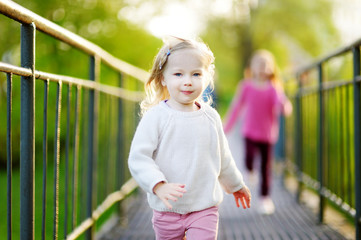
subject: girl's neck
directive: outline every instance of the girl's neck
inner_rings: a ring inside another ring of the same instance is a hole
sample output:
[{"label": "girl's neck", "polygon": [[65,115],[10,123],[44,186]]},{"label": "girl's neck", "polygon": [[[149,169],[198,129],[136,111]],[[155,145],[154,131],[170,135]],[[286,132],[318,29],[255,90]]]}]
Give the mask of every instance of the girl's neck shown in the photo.
[{"label": "girl's neck", "polygon": [[269,80],[268,79],[260,78],[253,78],[253,81],[252,81],[255,87],[259,88],[263,88],[267,86],[268,86],[269,82]]},{"label": "girl's neck", "polygon": [[193,104],[184,105],[175,103],[173,101],[165,100],[166,104],[173,109],[180,111],[187,112],[198,111],[201,107],[199,103],[198,102],[194,102]]}]

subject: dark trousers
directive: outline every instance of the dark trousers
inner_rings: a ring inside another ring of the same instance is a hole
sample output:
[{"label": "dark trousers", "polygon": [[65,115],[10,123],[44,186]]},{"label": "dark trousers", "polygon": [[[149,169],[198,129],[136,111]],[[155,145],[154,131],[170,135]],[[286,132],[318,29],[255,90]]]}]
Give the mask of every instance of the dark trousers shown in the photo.
[{"label": "dark trousers", "polygon": [[265,142],[254,141],[248,138],[245,138],[245,159],[246,167],[249,171],[253,171],[256,152],[259,151],[261,159],[261,196],[268,196],[270,192],[270,188],[272,177],[272,151],[273,149],[272,144]]}]

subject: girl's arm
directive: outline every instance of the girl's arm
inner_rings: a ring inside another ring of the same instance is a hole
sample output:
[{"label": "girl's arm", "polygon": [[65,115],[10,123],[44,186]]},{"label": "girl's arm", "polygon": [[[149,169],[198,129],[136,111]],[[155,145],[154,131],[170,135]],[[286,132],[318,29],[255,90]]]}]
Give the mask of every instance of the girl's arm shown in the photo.
[{"label": "girl's arm", "polygon": [[278,91],[278,97],[282,110],[281,108],[283,116],[287,116],[291,115],[291,114],[293,110],[292,104],[283,91]]},{"label": "girl's arm", "polygon": [[232,100],[231,105],[226,115],[224,123],[224,131],[226,134],[230,132],[234,125],[243,107],[243,103],[242,99],[243,95],[243,90],[242,83],[240,82],[237,87],[237,90],[235,95]]},{"label": "girl's arm", "polygon": [[[168,200],[176,201],[180,197],[186,192],[184,184],[174,183],[167,183],[166,178],[159,168],[152,157],[154,152],[157,149],[160,130],[161,128],[162,122],[159,118],[159,114],[153,112],[148,114],[144,115],[137,128],[132,143],[128,163],[131,174],[140,186],[141,188],[150,193],[157,195],[170,210],[172,207]],[[164,116],[162,116],[163,120]]]},{"label": "girl's arm", "polygon": [[230,194],[237,191],[245,186],[242,175],[238,169],[236,165],[229,147],[227,139],[223,130],[221,121],[220,117],[218,113],[216,113],[216,127],[218,131],[218,139],[214,141],[218,141],[220,154],[220,171],[218,179],[226,193]]},{"label": "girl's arm", "polygon": [[293,108],[292,104],[286,96],[286,100],[283,107],[283,114],[286,116],[290,116],[292,114]]},{"label": "girl's arm", "polygon": [[224,150],[222,156],[221,165],[222,163],[221,172],[219,178],[220,182],[227,193],[233,193],[237,207],[240,207],[240,202],[244,209],[250,208],[251,204],[250,205],[251,199],[251,195],[250,191],[243,181],[242,175],[235,164],[233,157],[232,157],[227,143],[224,134],[219,135],[223,135],[224,141]]},{"label": "girl's arm", "polygon": [[161,172],[158,166],[155,162],[153,158],[154,151],[157,149],[159,136],[159,126],[160,122],[156,114],[148,112],[149,113],[145,114],[139,123],[134,136],[131,146],[128,160],[128,164],[130,172],[141,188],[152,194],[154,186],[158,183],[163,181],[167,182],[165,175]]}]

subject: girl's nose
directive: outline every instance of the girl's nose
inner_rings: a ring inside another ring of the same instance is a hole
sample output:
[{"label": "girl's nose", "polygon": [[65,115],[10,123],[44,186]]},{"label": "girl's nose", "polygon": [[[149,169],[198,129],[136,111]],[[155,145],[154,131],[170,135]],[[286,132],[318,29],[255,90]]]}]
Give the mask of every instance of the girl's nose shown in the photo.
[{"label": "girl's nose", "polygon": [[192,84],[191,78],[189,76],[185,76],[184,81],[184,85],[187,86],[191,86]]}]

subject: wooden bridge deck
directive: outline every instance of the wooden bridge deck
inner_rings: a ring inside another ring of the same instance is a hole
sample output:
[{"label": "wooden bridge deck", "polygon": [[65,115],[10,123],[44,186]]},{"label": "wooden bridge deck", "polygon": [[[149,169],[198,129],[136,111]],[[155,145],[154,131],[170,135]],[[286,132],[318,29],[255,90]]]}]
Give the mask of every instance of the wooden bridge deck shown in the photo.
[{"label": "wooden bridge deck", "polygon": [[[272,189],[272,198],[275,204],[276,212],[272,215],[267,216],[261,215],[257,212],[259,190],[257,186],[253,187],[249,186],[252,193],[252,205],[250,209],[237,208],[232,195],[226,195],[220,207],[220,216],[218,240],[228,240],[253,239],[257,240],[262,239],[266,240],[271,239],[328,239],[341,240],[346,238],[336,231],[327,225],[317,223],[317,219],[314,213],[308,208],[297,203],[294,195],[289,192],[283,185],[281,176],[275,174]],[[145,195],[141,189],[137,198],[129,199],[125,205],[128,209],[125,211],[126,219],[121,226],[118,224],[100,237],[99,240],[155,240],[151,222],[152,212],[145,199]],[[243,149],[236,129],[228,137],[232,153],[236,160],[236,162],[243,174],[241,161],[240,161]]]}]

